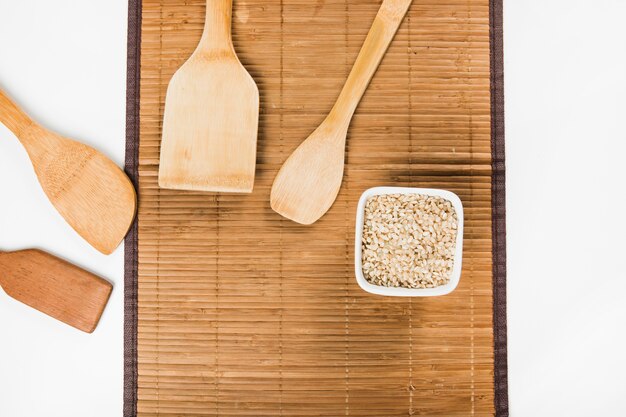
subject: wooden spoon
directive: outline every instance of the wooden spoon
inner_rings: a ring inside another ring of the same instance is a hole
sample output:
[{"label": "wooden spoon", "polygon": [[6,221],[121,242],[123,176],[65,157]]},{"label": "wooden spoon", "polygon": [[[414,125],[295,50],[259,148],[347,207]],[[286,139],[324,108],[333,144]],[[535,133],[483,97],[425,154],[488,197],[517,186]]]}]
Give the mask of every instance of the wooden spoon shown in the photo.
[{"label": "wooden spoon", "polygon": [[95,330],[112,291],[112,285],[107,281],[48,253],[39,250],[31,249],[13,252],[0,252],[0,285],[9,296],[48,315],[87,333],[91,333]]},{"label": "wooden spoon", "polygon": [[199,44],[191,56],[174,75],[169,84],[166,96],[159,173],[159,185],[164,188],[221,192],[235,192],[248,193],[252,191],[254,182],[259,108],[259,95],[257,86],[236,55],[231,37],[232,0],[207,0],[205,28]]},{"label": "wooden spoon", "polygon": [[355,110],[410,5],[413,0],[384,0],[378,12],[346,82],[332,110],[322,123],[291,155],[282,166],[273,183],[270,200],[272,209],[283,216],[301,224],[312,224],[328,211],[335,200],[341,185],[344,167],[345,142],[349,125]]},{"label": "wooden spoon", "polygon": [[0,90],[0,121],[8,127],[18,138],[28,153],[42,188],[54,206],[71,226],[86,240],[98,250],[105,254],[109,254],[115,250],[128,231],[136,212],[136,194],[131,182],[121,169],[105,156],[89,146],[63,137],[41,127],[28,117],[5,93]]}]

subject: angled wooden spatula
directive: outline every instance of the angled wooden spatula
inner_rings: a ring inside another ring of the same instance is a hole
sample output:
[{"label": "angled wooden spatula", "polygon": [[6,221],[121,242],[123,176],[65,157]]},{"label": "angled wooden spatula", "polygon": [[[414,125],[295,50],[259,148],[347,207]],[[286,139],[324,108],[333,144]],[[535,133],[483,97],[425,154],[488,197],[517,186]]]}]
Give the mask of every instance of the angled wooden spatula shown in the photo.
[{"label": "angled wooden spatula", "polygon": [[252,191],[255,173],[256,151],[259,110],[259,95],[257,86],[236,55],[231,37],[232,0],[207,0],[205,27],[199,44],[189,59],[179,68],[170,81],[166,96],[159,171],[159,184],[162,188],[222,192],[235,192],[248,193]]},{"label": "angled wooden spatula", "polygon": [[85,332],[90,333],[94,331],[98,323],[112,291],[112,285],[107,281],[61,259],[40,250],[31,249],[13,252],[0,252],[0,285],[9,296],[48,315]]},{"label": "angled wooden spatula", "polygon": [[352,117],[367,87],[411,4],[411,0],[384,0],[380,8],[346,82],[332,110],[320,126],[294,151],[281,168],[272,186],[270,201],[272,209],[285,217],[302,224],[310,224],[316,221],[327,212],[337,197],[343,177],[346,135]]},{"label": "angled wooden spatula", "polygon": [[0,121],[12,131],[26,149],[42,188],[54,206],[70,225],[86,240],[98,250],[105,254],[109,254],[115,250],[128,231],[136,212],[136,196],[134,188],[130,180],[118,166],[98,151],[84,144],[65,138],[42,127],[29,118],[4,92],[0,91]]}]

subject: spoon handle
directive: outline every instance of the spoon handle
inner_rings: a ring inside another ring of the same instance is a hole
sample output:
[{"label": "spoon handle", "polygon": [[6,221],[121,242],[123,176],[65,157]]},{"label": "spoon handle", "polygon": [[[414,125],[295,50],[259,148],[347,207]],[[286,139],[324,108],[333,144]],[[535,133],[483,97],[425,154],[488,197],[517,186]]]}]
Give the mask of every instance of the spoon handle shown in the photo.
[{"label": "spoon handle", "polygon": [[384,0],[378,12],[354,64],[346,82],[335,104],[328,117],[328,121],[334,121],[347,128],[354,112],[378,67],[385,53],[400,25],[413,0]]},{"label": "spoon handle", "polygon": [[195,52],[205,52],[219,50],[228,50],[232,49],[231,27],[232,13],[232,0],[207,0],[206,5],[206,12],[205,23],[202,36],[197,48]]},{"label": "spoon handle", "polygon": [[0,89],[0,122],[6,126],[19,138],[23,129],[33,123],[29,116],[20,109],[15,102],[14,102]]}]

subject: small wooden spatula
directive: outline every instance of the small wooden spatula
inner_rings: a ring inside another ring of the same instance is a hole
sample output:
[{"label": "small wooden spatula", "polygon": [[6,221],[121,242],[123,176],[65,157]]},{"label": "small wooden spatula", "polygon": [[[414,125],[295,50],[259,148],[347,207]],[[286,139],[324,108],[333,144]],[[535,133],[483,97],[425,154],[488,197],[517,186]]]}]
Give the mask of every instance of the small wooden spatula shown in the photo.
[{"label": "small wooden spatula", "polygon": [[31,249],[13,252],[0,252],[0,285],[9,296],[48,315],[87,333],[91,333],[95,330],[112,291],[112,285],[107,281],[61,259],[40,250]]},{"label": "small wooden spatula", "polygon": [[285,217],[302,224],[310,224],[316,221],[327,212],[337,197],[343,178],[345,146],[347,131],[352,117],[356,108],[404,17],[412,0],[384,0],[380,8],[344,86],[334,106],[327,117],[317,129],[294,151],[281,168],[275,179],[272,187],[270,201],[272,209]]},{"label": "small wooden spatula", "polygon": [[257,86],[236,55],[231,37],[232,0],[207,0],[205,27],[199,44],[191,56],[172,77],[166,95],[159,172],[159,184],[161,188],[188,190],[248,193],[252,191],[255,173],[256,151],[259,110],[259,95]]},{"label": "small wooden spatula", "polygon": [[136,212],[136,196],[134,188],[130,180],[118,166],[102,154],[87,145],[65,138],[38,125],[31,119],[0,89],[0,122],[6,125],[18,138],[28,153],[42,188],[54,206],[70,225],[86,240],[98,250],[105,254],[110,254],[121,242],[128,231]]}]

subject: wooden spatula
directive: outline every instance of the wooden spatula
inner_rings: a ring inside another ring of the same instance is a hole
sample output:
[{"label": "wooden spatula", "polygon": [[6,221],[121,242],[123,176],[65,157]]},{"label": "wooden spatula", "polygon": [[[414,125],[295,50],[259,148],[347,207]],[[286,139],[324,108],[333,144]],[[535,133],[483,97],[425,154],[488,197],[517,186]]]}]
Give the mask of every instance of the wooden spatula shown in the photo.
[{"label": "wooden spatula", "polygon": [[411,0],[384,0],[380,8],[346,82],[334,106],[328,116],[316,130],[294,151],[281,168],[272,186],[270,201],[272,209],[285,217],[302,224],[311,224],[327,212],[335,200],[340,188],[343,176],[346,135],[353,114],[378,66],[411,4]]},{"label": "wooden spatula", "polygon": [[109,282],[61,259],[40,250],[31,249],[14,252],[0,252],[0,285],[9,296],[48,315],[85,332],[90,333],[94,331],[111,294],[112,286]]},{"label": "wooden spatula", "polygon": [[41,186],[52,203],[69,224],[86,240],[98,250],[105,254],[109,254],[115,250],[128,231],[136,211],[136,196],[134,188],[130,180],[118,166],[102,154],[87,145],[65,138],[40,126],[27,116],[5,93],[0,90],[0,121],[8,127],[18,138],[28,153]]},{"label": "wooden spatula", "polygon": [[236,55],[231,38],[232,0],[207,0],[206,17],[204,31],[198,46],[191,56],[174,75],[169,84],[166,96],[159,173],[159,184],[162,188],[221,192],[235,192],[250,193],[254,183],[259,105],[259,95],[257,86]]}]

